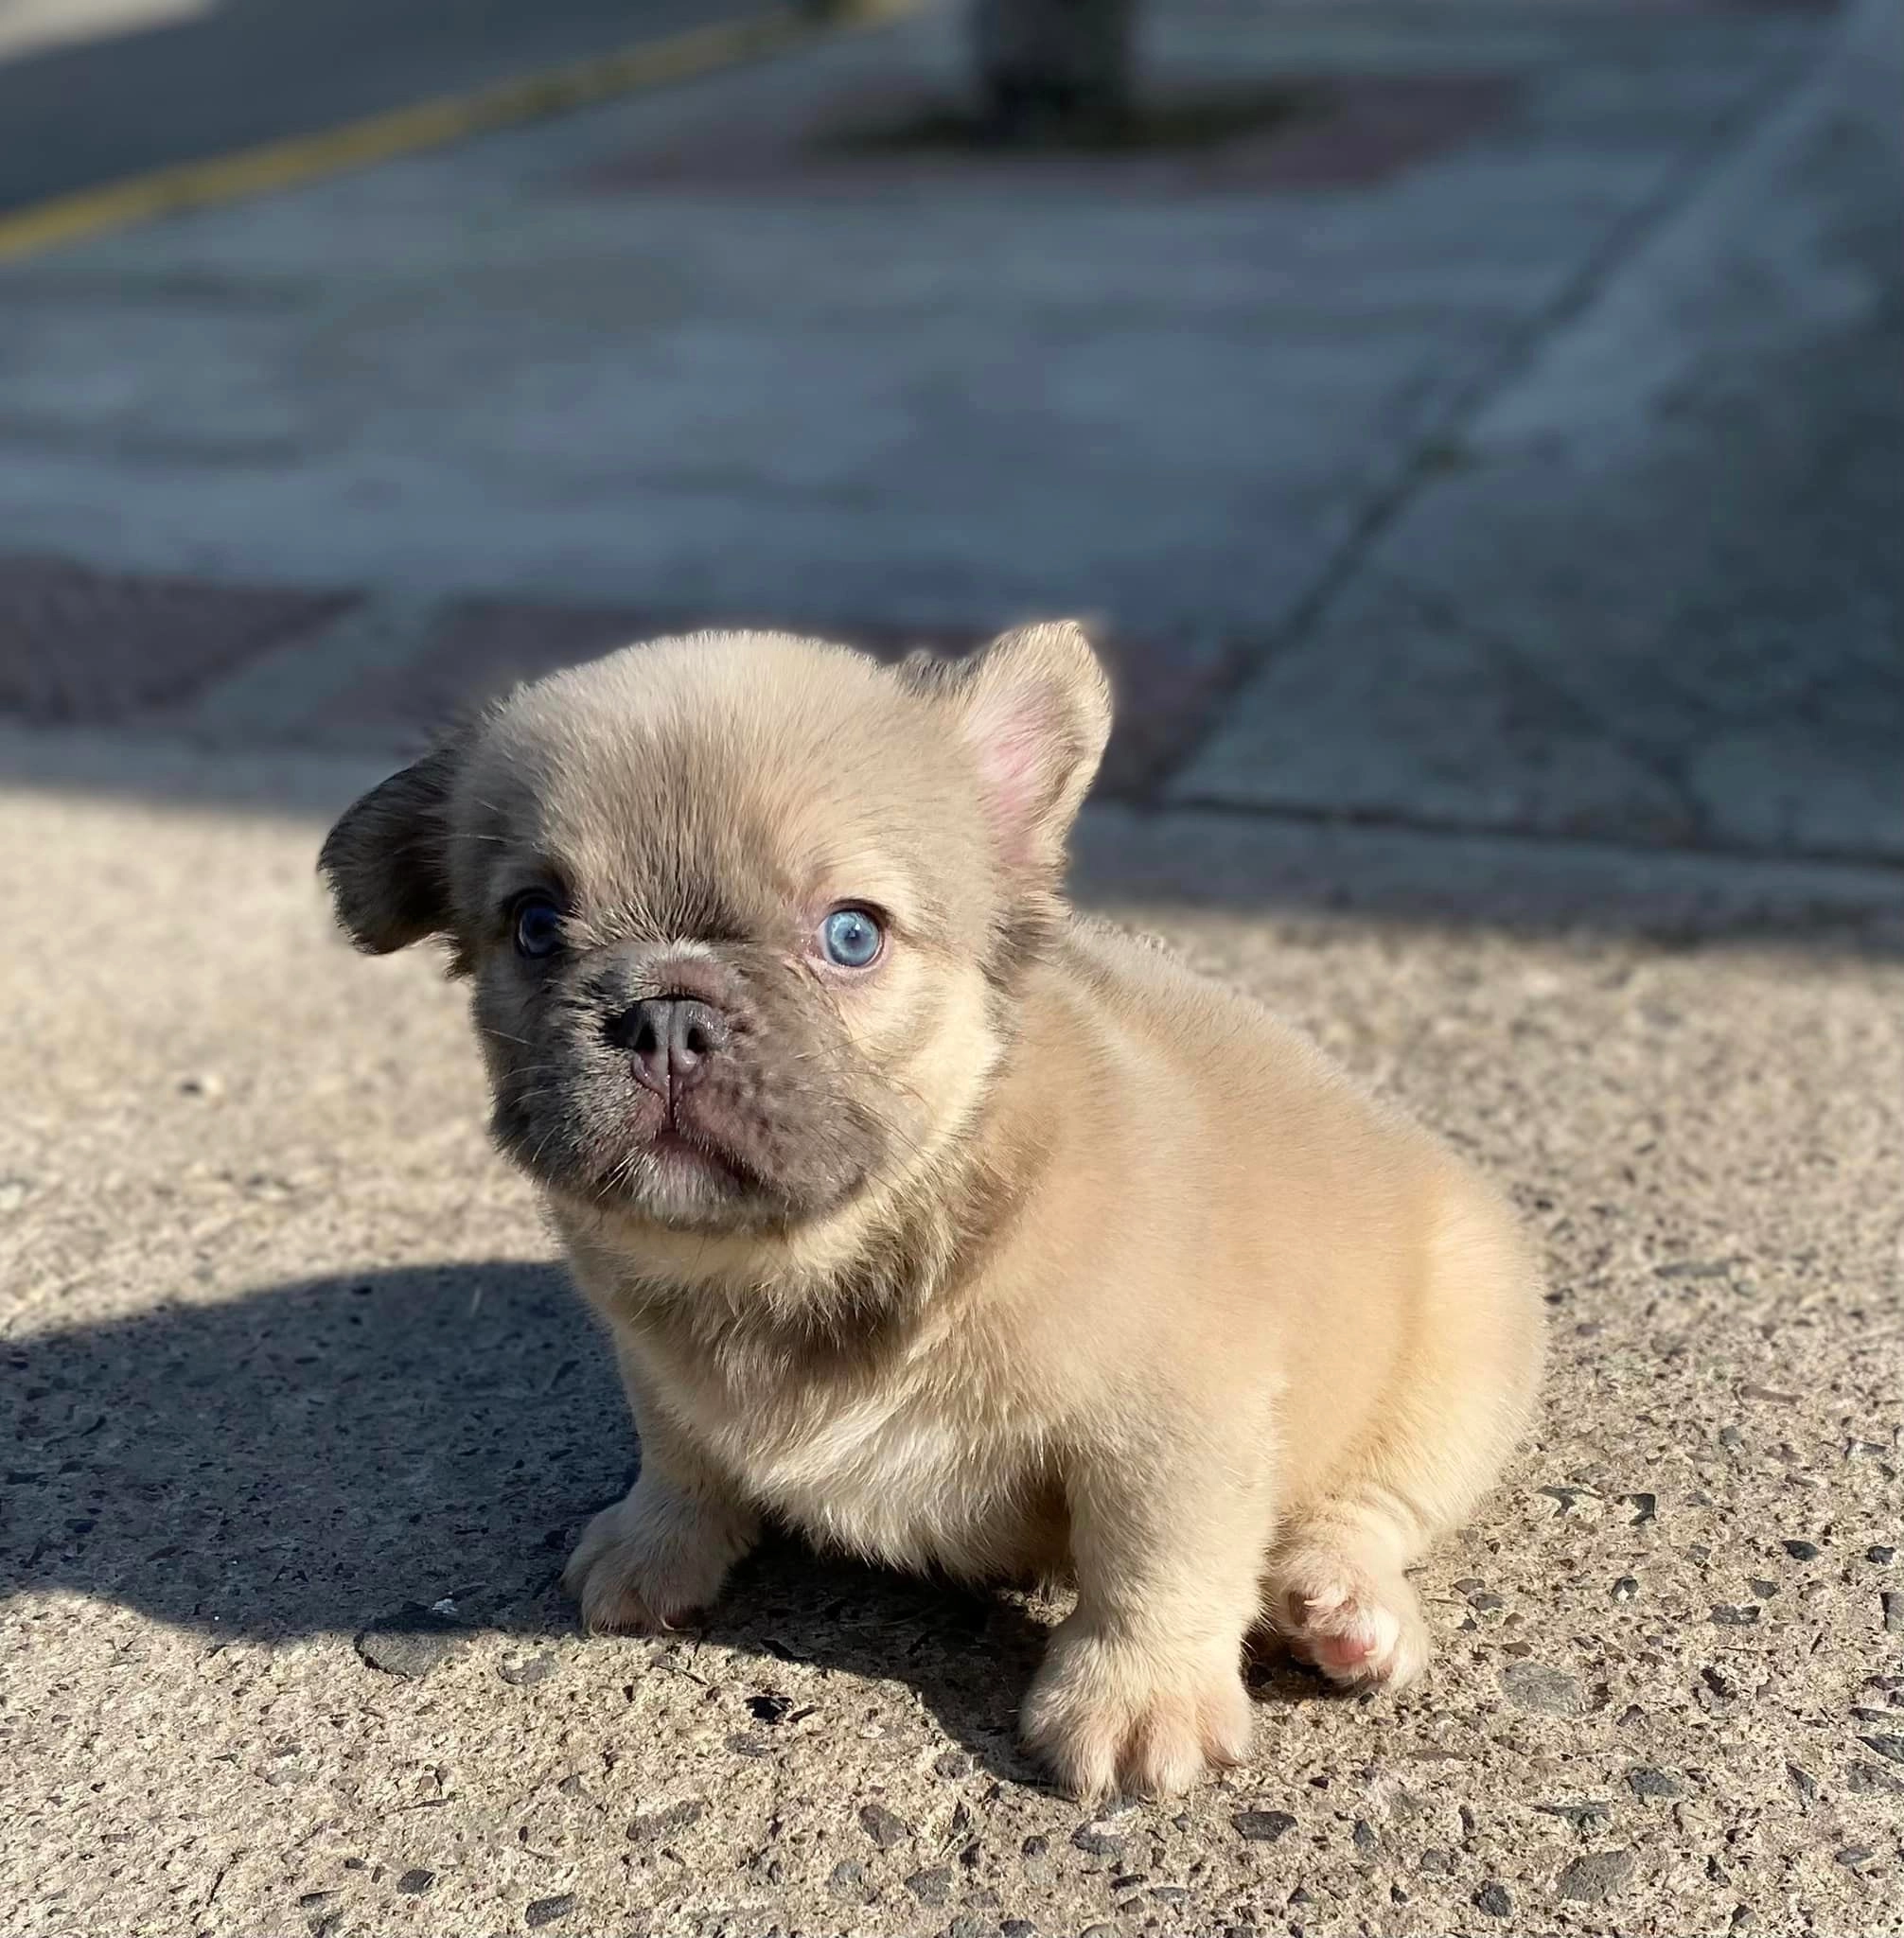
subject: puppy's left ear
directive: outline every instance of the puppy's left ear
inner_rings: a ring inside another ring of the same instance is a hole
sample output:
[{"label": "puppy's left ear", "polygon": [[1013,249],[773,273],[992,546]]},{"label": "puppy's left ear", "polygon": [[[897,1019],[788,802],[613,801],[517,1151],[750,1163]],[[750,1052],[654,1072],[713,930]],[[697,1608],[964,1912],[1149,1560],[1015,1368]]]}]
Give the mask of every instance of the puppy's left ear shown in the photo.
[{"label": "puppy's left ear", "polygon": [[451,917],[448,866],[450,793],[465,749],[461,736],[443,744],[358,800],[334,825],[322,847],[318,865],[330,889],[337,919],[360,949],[376,955],[393,952],[450,927]]},{"label": "puppy's left ear", "polygon": [[1005,864],[1016,872],[1050,878],[1062,873],[1067,837],[1101,763],[1112,722],[1111,692],[1104,672],[1082,626],[1073,620],[1033,625],[1005,634],[954,671],[961,734],[978,762],[980,783]]}]

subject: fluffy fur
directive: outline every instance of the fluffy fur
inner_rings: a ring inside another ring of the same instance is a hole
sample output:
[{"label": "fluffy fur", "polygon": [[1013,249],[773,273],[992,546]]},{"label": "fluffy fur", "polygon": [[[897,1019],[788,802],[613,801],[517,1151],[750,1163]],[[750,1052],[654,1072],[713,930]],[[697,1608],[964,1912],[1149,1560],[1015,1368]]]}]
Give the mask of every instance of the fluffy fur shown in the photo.
[{"label": "fluffy fur", "polygon": [[[1527,1418],[1541,1361],[1539,1269],[1503,1200],[1421,1129],[1364,1093],[1303,1040],[1163,950],[1071,914],[1060,895],[1066,839],[1109,732],[1109,692],[1080,630],[1053,625],[1009,635],[966,662],[883,668],[846,649],[774,635],[709,635],[633,648],[525,688],[348,811],[323,851],[341,920],[363,948],[385,951],[437,933],[469,978],[502,1146],[540,1183],[583,1292],[608,1327],[643,1445],[640,1479],[587,1528],[565,1576],[591,1629],[665,1627],[712,1600],[767,1513],[871,1559],[978,1579],[1065,1577],[1078,1591],[1023,1706],[1027,1740],[1076,1793],[1175,1792],[1246,1751],[1251,1718],[1239,1670],[1245,1637],[1265,1621],[1335,1680],[1402,1685],[1426,1665],[1430,1638],[1406,1567],[1474,1506]],[[637,1082],[624,1020],[648,999],[692,1001],[718,1023],[691,1093]],[[887,939],[871,969],[842,972],[814,946],[819,925],[840,905],[873,911]],[[518,953],[512,914],[525,893],[556,902],[561,945],[543,960]]]}]

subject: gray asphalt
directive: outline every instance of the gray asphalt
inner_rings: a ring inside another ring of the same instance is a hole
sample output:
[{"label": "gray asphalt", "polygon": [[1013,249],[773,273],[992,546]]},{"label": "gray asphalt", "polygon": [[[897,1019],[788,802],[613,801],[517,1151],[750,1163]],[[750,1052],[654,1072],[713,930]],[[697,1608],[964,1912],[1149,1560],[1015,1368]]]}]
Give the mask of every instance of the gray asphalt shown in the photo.
[{"label": "gray asphalt", "polygon": [[760,10],[753,0],[229,0],[201,16],[0,58],[0,213],[161,167],[211,157],[244,146],[319,130],[436,96],[458,93],[704,23]]}]

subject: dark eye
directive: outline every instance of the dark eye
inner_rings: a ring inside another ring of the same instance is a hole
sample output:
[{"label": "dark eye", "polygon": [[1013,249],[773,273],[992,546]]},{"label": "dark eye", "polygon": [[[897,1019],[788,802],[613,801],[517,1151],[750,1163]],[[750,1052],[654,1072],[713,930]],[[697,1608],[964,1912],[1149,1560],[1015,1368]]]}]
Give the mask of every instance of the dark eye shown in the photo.
[{"label": "dark eye", "polygon": [[819,936],[821,951],[827,960],[841,968],[861,969],[871,965],[880,954],[885,935],[879,923],[869,911],[856,907],[842,907],[830,913],[820,927]]},{"label": "dark eye", "polygon": [[529,895],[520,899],[516,906],[514,932],[515,946],[519,955],[530,959],[540,959],[553,955],[561,945],[562,910],[554,901],[543,895]]}]

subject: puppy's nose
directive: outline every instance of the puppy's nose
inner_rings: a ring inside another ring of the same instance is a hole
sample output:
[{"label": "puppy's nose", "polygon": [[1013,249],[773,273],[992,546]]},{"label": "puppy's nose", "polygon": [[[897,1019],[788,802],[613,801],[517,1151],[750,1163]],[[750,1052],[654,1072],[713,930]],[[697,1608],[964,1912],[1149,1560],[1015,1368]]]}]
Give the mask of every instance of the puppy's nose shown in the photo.
[{"label": "puppy's nose", "polygon": [[611,1019],[606,1030],[610,1043],[630,1052],[639,1081],[668,1101],[691,1088],[726,1042],[727,1026],[719,1012],[708,1003],[685,997],[661,997],[640,1000]]}]

